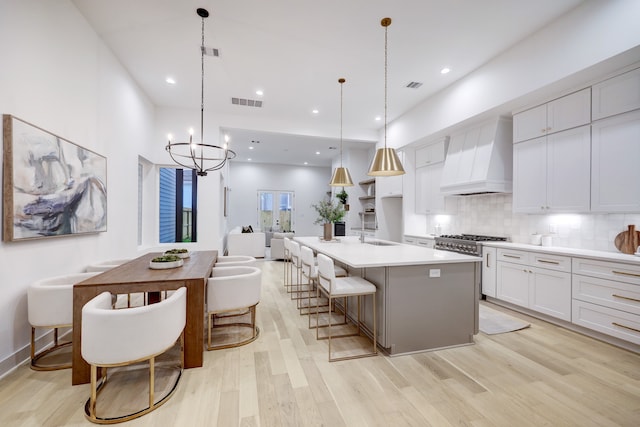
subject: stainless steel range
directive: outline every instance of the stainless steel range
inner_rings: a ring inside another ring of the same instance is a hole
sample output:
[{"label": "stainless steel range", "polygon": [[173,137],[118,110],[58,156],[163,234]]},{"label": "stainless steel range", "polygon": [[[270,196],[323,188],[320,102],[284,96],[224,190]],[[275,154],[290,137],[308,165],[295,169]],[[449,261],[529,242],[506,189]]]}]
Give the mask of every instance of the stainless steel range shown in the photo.
[{"label": "stainless steel range", "polygon": [[462,234],[458,235],[443,235],[435,237],[435,243],[434,248],[437,249],[450,251],[475,256],[482,256],[482,242],[493,241],[505,241],[508,239],[504,237],[489,236],[466,234]]}]

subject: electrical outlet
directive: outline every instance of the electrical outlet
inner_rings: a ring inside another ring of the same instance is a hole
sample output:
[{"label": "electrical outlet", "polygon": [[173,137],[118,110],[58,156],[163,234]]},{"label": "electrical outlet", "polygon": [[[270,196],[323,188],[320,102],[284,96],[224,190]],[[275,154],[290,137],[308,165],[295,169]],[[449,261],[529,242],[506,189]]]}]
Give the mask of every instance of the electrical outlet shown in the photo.
[{"label": "electrical outlet", "polygon": [[552,233],[557,234],[558,232],[558,228],[556,224],[550,224],[549,227],[549,232]]},{"label": "electrical outlet", "polygon": [[432,278],[436,278],[440,277],[440,274],[441,270],[439,269],[429,269],[429,277]]}]

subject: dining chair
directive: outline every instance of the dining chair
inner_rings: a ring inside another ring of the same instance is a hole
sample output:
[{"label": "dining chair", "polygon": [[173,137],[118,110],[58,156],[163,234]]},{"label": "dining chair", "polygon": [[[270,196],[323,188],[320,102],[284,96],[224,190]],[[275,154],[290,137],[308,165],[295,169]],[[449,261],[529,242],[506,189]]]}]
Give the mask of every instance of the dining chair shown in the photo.
[{"label": "dining chair", "polygon": [[[260,331],[256,324],[256,307],[260,301],[262,272],[259,268],[248,266],[218,266],[212,269],[212,276],[208,279],[207,288],[207,350],[215,350],[240,346],[255,341],[258,337]],[[222,343],[216,345],[212,344],[212,332],[213,328],[220,332],[217,337]],[[241,333],[237,334],[239,338],[235,339],[232,333],[248,329],[250,330],[250,334],[247,338]],[[222,339],[224,330],[233,338],[231,341]],[[241,319],[247,315],[250,317],[248,321]]]},{"label": "dining chair", "polygon": [[[31,326],[30,359],[30,365],[33,370],[45,371],[71,368],[71,355],[63,357],[64,348],[72,345],[71,341],[59,343],[59,328],[71,328],[73,320],[73,285],[98,274],[96,271],[90,273],[80,273],[64,275],[38,280],[31,284],[27,290],[28,320]],[[36,328],[53,329],[54,339],[53,346],[41,351],[36,354]],[[57,355],[64,359],[60,362],[48,364],[41,363],[43,358],[48,355],[52,356]]]},{"label": "dining chair", "polygon": [[[363,278],[355,276],[341,277],[335,277],[334,263],[332,259],[323,254],[317,254],[318,266],[318,278],[317,297],[324,293],[329,300],[330,309],[334,299],[342,298],[344,320],[343,324],[347,324],[348,302],[350,297],[357,297],[357,307],[356,332],[333,336],[332,326],[332,316],[330,311],[328,315],[328,322],[326,326],[328,330],[328,336],[320,337],[319,332],[321,328],[318,317],[318,325],[316,332],[316,339],[328,339],[329,362],[372,356],[377,355],[377,330],[376,307],[376,286],[372,283]],[[360,336],[362,332],[361,310],[362,306],[361,302],[362,296],[372,295],[373,329],[373,347],[371,352],[361,353],[335,357],[332,351],[332,341],[336,338],[342,338]],[[319,316],[319,305],[316,305],[316,317]]]},{"label": "dining chair", "polygon": [[[116,259],[104,261],[99,262],[88,265],[85,270],[87,272],[104,272],[110,270],[114,268],[122,265],[132,260],[134,258],[125,258],[123,259]],[[131,301],[132,297],[131,294],[127,294],[126,306],[131,308]],[[146,305],[146,294],[142,294],[142,305]],[[116,306],[120,306],[120,302],[121,300],[120,296],[117,296]]]},{"label": "dining chair", "polygon": [[256,258],[252,256],[238,255],[229,255],[225,256],[218,256],[216,262],[215,266],[224,266],[228,267],[233,266],[255,266],[256,262]]},{"label": "dining chair", "polygon": [[[82,312],[81,355],[90,364],[91,378],[90,396],[85,405],[85,416],[89,421],[100,424],[109,424],[127,421],[140,417],[156,409],[166,402],[174,393],[180,380],[184,364],[184,329],[186,321],[186,287],[181,287],[164,300],[157,303],[144,306],[116,310],[112,308],[110,293],[103,292],[84,305]],[[122,402],[97,400],[107,385],[120,388],[113,396],[127,392],[133,371],[127,371],[127,380],[121,382],[107,379],[107,369],[135,364],[149,360],[148,400],[137,409],[133,397]],[[179,363],[162,367],[165,372],[170,371],[174,372],[173,382],[164,388],[164,393],[156,398],[155,392],[156,366],[156,357],[173,348],[179,339],[180,345]],[[97,378],[101,368],[100,383]]]}]

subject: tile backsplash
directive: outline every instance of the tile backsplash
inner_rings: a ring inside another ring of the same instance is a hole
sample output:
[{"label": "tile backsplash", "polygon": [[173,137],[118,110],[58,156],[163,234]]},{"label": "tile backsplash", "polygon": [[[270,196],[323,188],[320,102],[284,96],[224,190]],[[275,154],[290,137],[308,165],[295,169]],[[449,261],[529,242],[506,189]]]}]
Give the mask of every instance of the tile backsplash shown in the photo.
[{"label": "tile backsplash", "polygon": [[551,234],[554,246],[618,252],[613,242],[617,234],[628,229],[628,225],[635,224],[640,230],[640,213],[626,214],[517,214],[512,212],[512,194],[486,194],[463,197],[457,197],[457,215],[428,215],[426,219],[426,233],[436,233],[436,227],[440,225],[441,234],[458,234],[462,233],[504,236],[517,243],[530,243],[532,233]]}]

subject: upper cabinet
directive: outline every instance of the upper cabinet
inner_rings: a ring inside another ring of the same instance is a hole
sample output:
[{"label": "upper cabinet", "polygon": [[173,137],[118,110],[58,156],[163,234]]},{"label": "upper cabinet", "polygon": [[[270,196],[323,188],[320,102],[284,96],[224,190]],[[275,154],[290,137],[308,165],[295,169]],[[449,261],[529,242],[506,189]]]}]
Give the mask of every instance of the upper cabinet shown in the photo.
[{"label": "upper cabinet", "polygon": [[640,169],[639,165],[640,153],[640,109],[593,122],[592,127],[591,208],[595,212],[640,212]]},{"label": "upper cabinet", "polygon": [[624,113],[636,109],[640,109],[640,68],[638,68],[596,84],[592,88],[592,117],[593,121],[614,115]]},{"label": "upper cabinet", "polygon": [[444,161],[446,152],[446,144],[449,138],[445,137],[431,144],[416,149],[415,154],[415,167],[418,168],[429,165],[442,162]]},{"label": "upper cabinet", "polygon": [[582,90],[514,115],[513,122],[513,136],[514,142],[524,141],[557,132],[588,124],[591,122],[591,88],[587,88]]}]

